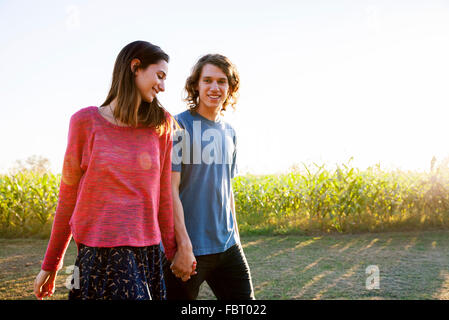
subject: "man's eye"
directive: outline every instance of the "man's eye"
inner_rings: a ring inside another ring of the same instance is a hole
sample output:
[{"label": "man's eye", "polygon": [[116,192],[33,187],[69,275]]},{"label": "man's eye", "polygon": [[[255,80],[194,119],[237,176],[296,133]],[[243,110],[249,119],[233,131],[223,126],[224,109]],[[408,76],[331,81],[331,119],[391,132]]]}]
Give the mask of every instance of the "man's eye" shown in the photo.
[{"label": "man's eye", "polygon": [[209,79],[204,79],[203,81],[207,83],[211,82],[210,81]]}]

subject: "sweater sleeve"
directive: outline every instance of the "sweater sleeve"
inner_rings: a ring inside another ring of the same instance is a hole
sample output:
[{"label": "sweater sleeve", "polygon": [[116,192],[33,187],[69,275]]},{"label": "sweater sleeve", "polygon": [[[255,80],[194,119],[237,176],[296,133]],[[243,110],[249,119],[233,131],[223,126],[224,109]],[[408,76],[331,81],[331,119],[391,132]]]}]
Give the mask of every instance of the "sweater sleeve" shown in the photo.
[{"label": "sweater sleeve", "polygon": [[168,260],[172,260],[176,251],[176,243],[174,231],[173,204],[172,200],[171,177],[172,153],[172,133],[166,133],[161,138],[161,165],[160,188],[160,194],[158,218],[161,234],[163,244],[166,256]]},{"label": "sweater sleeve", "polygon": [[87,133],[80,114],[76,113],[70,119],[67,148],[65,153],[58,201],[49,242],[42,266],[42,270],[51,271],[60,270],[63,265],[63,259],[72,236],[69,222],[75,207],[77,196],[78,187],[83,173],[81,166],[83,156],[83,152],[87,147]]}]

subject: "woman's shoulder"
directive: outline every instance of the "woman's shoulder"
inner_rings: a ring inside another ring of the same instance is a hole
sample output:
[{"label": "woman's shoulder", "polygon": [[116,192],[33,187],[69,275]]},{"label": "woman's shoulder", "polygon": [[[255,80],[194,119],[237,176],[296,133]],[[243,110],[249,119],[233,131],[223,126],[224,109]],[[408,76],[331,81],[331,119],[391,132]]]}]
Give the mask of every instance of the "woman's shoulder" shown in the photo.
[{"label": "woman's shoulder", "polygon": [[169,121],[173,121],[174,118],[172,114],[165,109],[163,108],[164,115],[165,119]]},{"label": "woman's shoulder", "polygon": [[94,112],[98,112],[98,108],[95,106],[90,106],[82,108],[73,114],[72,117],[80,118],[87,117],[91,117]]},{"label": "woman's shoulder", "polygon": [[[174,116],[169,112],[165,109],[163,109],[164,113],[165,121],[169,128],[173,129],[176,126],[177,122]],[[167,133],[171,133],[171,130],[168,130]]]},{"label": "woman's shoulder", "polygon": [[70,122],[73,126],[74,124],[79,125],[84,124],[91,123],[93,118],[95,115],[95,113],[98,113],[98,108],[94,106],[88,106],[90,107],[85,107],[72,114],[70,121]]}]

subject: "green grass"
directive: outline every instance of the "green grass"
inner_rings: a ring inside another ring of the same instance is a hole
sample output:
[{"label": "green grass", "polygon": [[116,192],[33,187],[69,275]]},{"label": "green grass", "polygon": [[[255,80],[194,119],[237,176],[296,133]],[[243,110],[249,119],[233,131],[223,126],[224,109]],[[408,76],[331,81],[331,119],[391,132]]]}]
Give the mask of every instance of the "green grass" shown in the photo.
[{"label": "green grass", "polygon": [[[241,237],[247,259],[250,266],[257,299],[431,299],[449,299],[449,231],[426,231],[422,232],[394,232],[347,235],[288,235],[268,236],[254,235]],[[0,239],[0,299],[34,299],[32,291],[34,279],[40,268],[40,264],[47,245],[47,240],[31,239]],[[367,290],[365,284],[368,276],[365,272],[369,265],[377,265],[380,271],[380,289]],[[63,272],[59,272],[57,281],[58,285],[54,299],[67,299],[67,293],[64,283],[67,275]],[[65,259],[65,266],[74,264],[76,248],[72,240]],[[200,299],[215,299],[210,290],[205,283],[200,290]]]}]

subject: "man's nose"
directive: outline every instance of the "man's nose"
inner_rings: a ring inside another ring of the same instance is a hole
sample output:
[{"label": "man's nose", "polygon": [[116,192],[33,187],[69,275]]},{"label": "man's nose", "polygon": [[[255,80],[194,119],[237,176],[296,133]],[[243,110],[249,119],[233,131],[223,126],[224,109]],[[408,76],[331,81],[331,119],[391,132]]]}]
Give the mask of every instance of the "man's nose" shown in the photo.
[{"label": "man's nose", "polygon": [[211,85],[211,89],[214,90],[218,90],[219,87],[217,82],[215,81],[213,81]]}]

